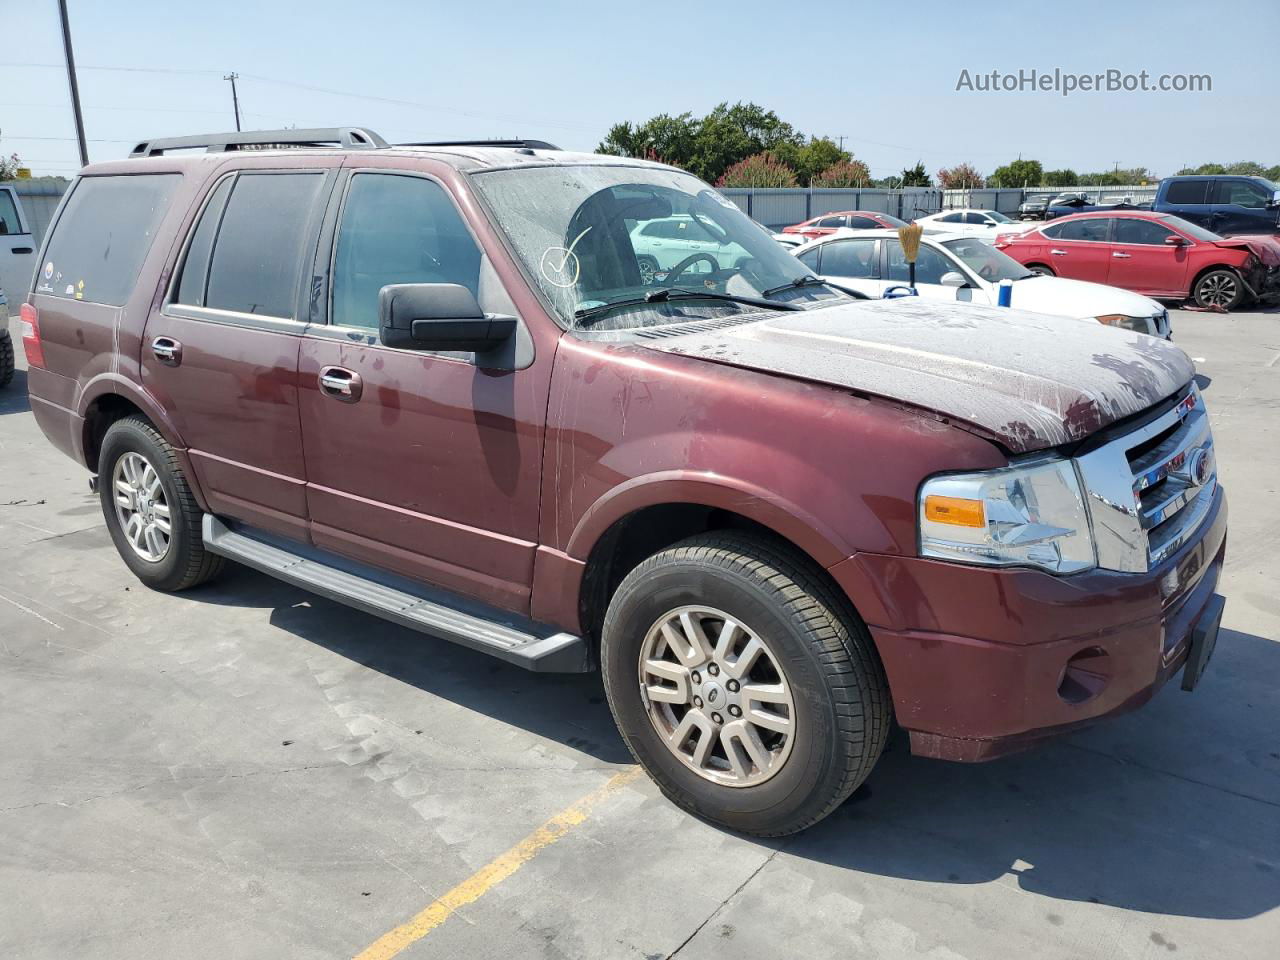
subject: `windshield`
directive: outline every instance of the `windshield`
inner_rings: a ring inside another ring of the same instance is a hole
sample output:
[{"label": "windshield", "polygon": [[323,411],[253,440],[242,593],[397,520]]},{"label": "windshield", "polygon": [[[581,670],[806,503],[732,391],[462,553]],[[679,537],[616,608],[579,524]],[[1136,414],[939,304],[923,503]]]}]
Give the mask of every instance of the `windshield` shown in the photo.
[{"label": "windshield", "polygon": [[1224,238],[1217,234],[1180,217],[1170,215],[1163,218],[1165,222],[1195,239],[1204,242],[1215,242]]},{"label": "windshield", "polygon": [[971,270],[984,280],[995,283],[1004,279],[1019,280],[1034,276],[1027,268],[1012,258],[979,239],[966,238],[943,241],[942,245],[959,259]]},{"label": "windshield", "polygon": [[844,295],[820,283],[796,285],[813,274],[737,207],[697,178],[675,170],[613,164],[533,167],[475,172],[471,178],[527,270],[547,296],[564,326],[627,329],[760,309],[760,304],[732,302],[737,298],[787,302],[848,302]]}]

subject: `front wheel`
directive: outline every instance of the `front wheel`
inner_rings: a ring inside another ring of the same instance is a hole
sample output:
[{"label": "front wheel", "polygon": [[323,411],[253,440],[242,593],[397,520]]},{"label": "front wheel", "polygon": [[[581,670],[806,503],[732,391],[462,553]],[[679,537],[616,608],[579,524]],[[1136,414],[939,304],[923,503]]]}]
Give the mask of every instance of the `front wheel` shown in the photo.
[{"label": "front wheel", "polygon": [[222,569],[223,559],[205,550],[201,533],[202,514],[183,474],[176,453],[149,421],[137,415],[113,423],[102,440],[99,462],[99,493],[106,524],[122,559],[142,582],[158,590],[180,591],[211,579]]},{"label": "front wheel", "polygon": [[1233,271],[1226,269],[1217,269],[1208,272],[1198,279],[1193,290],[1193,297],[1199,306],[1212,309],[1217,308],[1228,311],[1237,307],[1244,298],[1244,286],[1239,276]]},{"label": "front wheel", "polygon": [[1045,264],[1027,264],[1027,268],[1033,275],[1040,276],[1055,276],[1054,271]]},{"label": "front wheel", "polygon": [[884,748],[892,718],[887,681],[869,635],[845,599],[788,548],[752,535],[725,532],[696,536],[651,557],[626,576],[609,605],[602,636],[602,668],[610,706],[629,749],[671,801],[701,817],[741,832],[778,837],[799,831],[826,817],[864,781]]}]

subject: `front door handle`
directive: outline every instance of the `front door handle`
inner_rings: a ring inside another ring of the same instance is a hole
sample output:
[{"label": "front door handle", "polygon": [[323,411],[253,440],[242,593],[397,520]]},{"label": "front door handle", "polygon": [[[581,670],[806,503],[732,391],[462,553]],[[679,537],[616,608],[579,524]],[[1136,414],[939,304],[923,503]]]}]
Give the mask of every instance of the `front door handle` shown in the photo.
[{"label": "front door handle", "polygon": [[1113,252],[1112,255],[1113,258],[1127,259],[1132,257],[1129,254],[1120,252]]},{"label": "front door handle", "polygon": [[33,247],[11,247],[11,252],[16,255],[25,254],[30,254],[34,252]]},{"label": "front door handle", "polygon": [[174,339],[166,336],[161,336],[154,339],[152,345],[152,352],[160,362],[166,365],[175,367],[180,365],[182,357],[182,345]]},{"label": "front door handle", "polygon": [[345,368],[334,366],[325,366],[319,373],[318,380],[321,391],[327,395],[344,402],[355,402],[359,400],[362,394],[362,380],[359,374]]}]

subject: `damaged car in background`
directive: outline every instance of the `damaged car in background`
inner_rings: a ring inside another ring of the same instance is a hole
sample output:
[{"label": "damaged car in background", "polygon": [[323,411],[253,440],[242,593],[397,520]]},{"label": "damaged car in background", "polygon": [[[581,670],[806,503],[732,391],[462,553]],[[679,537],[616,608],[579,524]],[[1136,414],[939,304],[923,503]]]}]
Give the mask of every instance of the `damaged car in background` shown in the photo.
[{"label": "damaged car in background", "polygon": [[[868,300],[829,285],[704,182],[660,163],[560,151],[541,141],[391,146],[365,128],[223,134],[140,143],[132,159],[85,167],[62,204],[20,308],[33,415],[51,442],[88,468],[121,560],[151,588],[182,591],[214,578],[227,558],[424,633],[539,671],[602,670],[610,709],[630,750],[673,803],[721,825],[762,836],[789,835],[826,817],[870,775],[895,723],[908,731],[914,753],[956,761],[988,760],[1139,706],[1177,674],[1194,689],[1217,642],[1227,521],[1207,412],[1188,356],[1157,337],[1018,310],[926,299]],[[698,245],[658,271],[644,270],[636,238],[696,231]]]}]

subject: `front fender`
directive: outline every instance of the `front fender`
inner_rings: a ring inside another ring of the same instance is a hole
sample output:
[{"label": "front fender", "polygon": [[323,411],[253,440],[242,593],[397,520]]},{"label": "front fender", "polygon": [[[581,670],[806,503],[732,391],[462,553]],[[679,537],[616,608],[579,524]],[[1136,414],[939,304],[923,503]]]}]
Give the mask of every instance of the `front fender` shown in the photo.
[{"label": "front fender", "polygon": [[725,510],[745,517],[771,530],[796,545],[824,567],[836,564],[854,552],[852,547],[835,531],[800,506],[743,480],[693,470],[669,470],[636,477],[609,490],[583,514],[567,542],[566,553],[571,557],[585,561],[596,542],[616,522],[642,508],[667,504],[691,504]]}]

